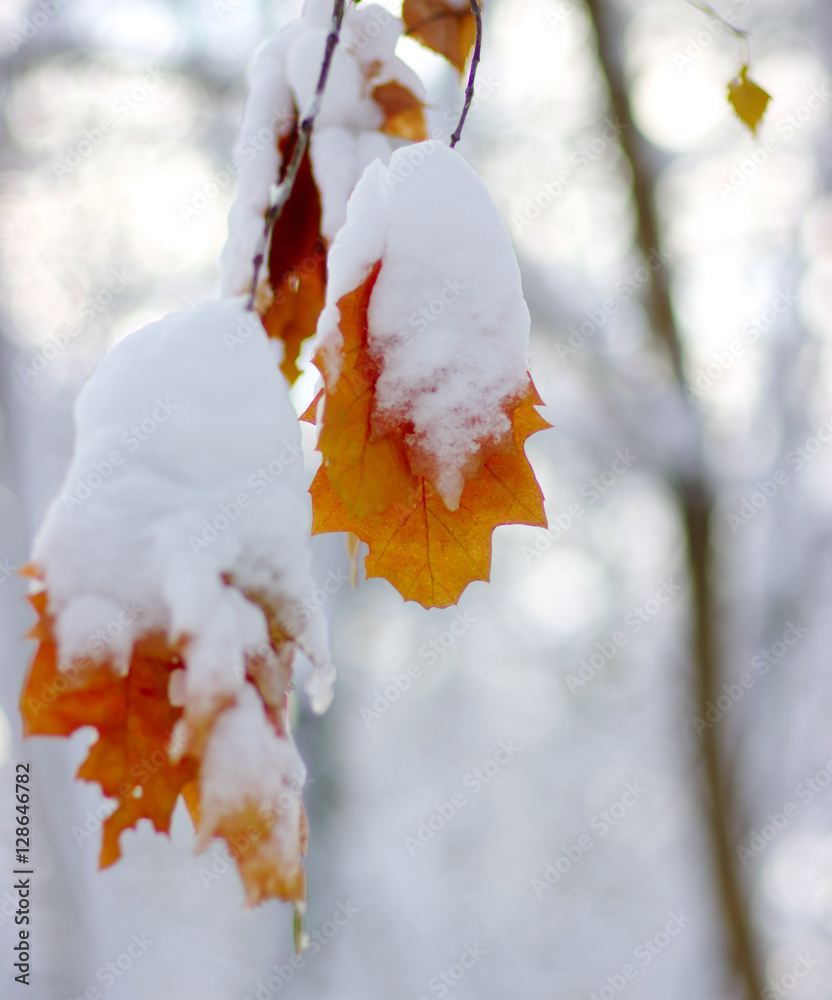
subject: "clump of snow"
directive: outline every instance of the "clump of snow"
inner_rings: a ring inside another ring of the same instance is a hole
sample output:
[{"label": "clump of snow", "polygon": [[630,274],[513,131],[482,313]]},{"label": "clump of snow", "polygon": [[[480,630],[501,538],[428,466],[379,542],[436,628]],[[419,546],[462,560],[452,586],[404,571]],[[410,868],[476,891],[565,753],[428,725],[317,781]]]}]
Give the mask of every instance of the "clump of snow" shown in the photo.
[{"label": "clump of snow", "polygon": [[250,903],[254,904],[266,897],[283,892],[295,897],[303,892],[302,858],[306,847],[306,822],[300,795],[307,775],[305,767],[291,735],[278,733],[266,716],[262,702],[251,685],[245,685],[233,705],[221,711],[207,741],[199,774],[201,819],[197,848],[205,850],[212,836],[223,836],[233,845]]},{"label": "clump of snow", "polygon": [[200,715],[242,689],[247,659],[269,652],[269,632],[262,606],[319,668],[314,683],[318,710],[327,707],[332,677],[324,617],[306,612],[314,589],[310,569],[310,509],[304,486],[301,441],[297,419],[262,325],[239,301],[214,301],[170,314],[123,339],[102,360],[79,395],[76,406],[76,444],[71,467],[34,543],[33,560],[43,573],[63,666],[78,657],[112,661],[126,671],[133,643],[142,635],[160,631],[181,648],[186,668],[179,691],[187,712]]},{"label": "clump of snow", "polygon": [[295,829],[300,807],[299,791],[305,783],[306,769],[292,738],[278,735],[266,716],[262,702],[251,685],[244,685],[234,705],[219,715],[207,743],[203,758],[200,779],[201,805],[204,821],[201,833],[206,840],[224,817],[243,810],[248,802],[259,806],[264,802],[271,803],[275,810],[281,808],[293,814]]},{"label": "clump of snow", "polygon": [[291,132],[295,119],[294,101],[286,76],[285,66],[288,49],[303,31],[302,22],[294,22],[263,44],[251,67],[248,78],[248,96],[234,153],[234,164],[237,177],[237,196],[229,212],[227,241],[221,256],[222,292],[230,297],[249,291],[252,280],[252,261],[264,227],[264,217],[270,203],[272,185],[277,183],[282,161],[278,147],[279,138]]},{"label": "clump of snow", "polygon": [[[380,106],[371,100],[365,89],[361,64],[339,44],[333,54],[327,84],[316,121],[319,128],[340,125],[356,130],[377,128],[382,124],[383,116]],[[303,34],[290,49],[288,56],[287,73],[298,108],[302,116],[310,110],[318,81],[328,32],[324,29],[312,29]]]},{"label": "clump of snow", "polygon": [[323,129],[316,129],[311,137],[310,150],[316,182],[320,192],[322,210],[321,233],[331,242],[346,220],[347,203],[352,192],[367,166],[376,160],[386,163],[390,160],[391,150],[388,138],[377,131],[355,132],[336,126]]},{"label": "clump of snow", "polygon": [[[229,213],[227,242],[222,254],[222,290],[225,295],[247,294],[253,277],[252,264],[274,184],[278,184],[282,163],[277,147],[279,137],[289,133],[298,117],[308,111],[314,98],[332,16],[332,0],[308,0],[301,18],[275,34],[260,51],[249,74],[249,92],[235,154],[239,193]],[[388,163],[392,150],[391,142],[380,130],[384,123],[384,113],[372,95],[375,87],[395,80],[423,101],[425,90],[415,73],[394,52],[403,31],[403,22],[377,3],[347,9],[310,146],[311,165],[322,203],[322,234],[331,241],[344,222],[348,197],[367,165],[377,158]]]},{"label": "clump of snow", "polygon": [[305,766],[291,737],[278,735],[265,714],[262,702],[251,685],[246,685],[240,692],[234,705],[220,713],[208,739],[200,771],[200,802],[203,821],[200,832],[203,847],[227,817],[254,807],[258,812],[265,806],[288,822],[278,825],[292,831],[297,837],[301,806],[300,792],[306,780]]},{"label": "clump of snow", "polygon": [[450,509],[456,509],[467,476],[478,466],[483,445],[501,441],[511,431],[506,407],[522,393],[527,383],[526,353],[531,322],[510,237],[485,186],[459,154],[434,141],[398,149],[388,167],[376,162],[365,171],[350,200],[346,222],[329,253],[327,300],[318,325],[318,340],[332,370],[337,371],[341,344],[339,299],[363,282],[376,262],[382,262],[368,308],[368,345],[380,365],[373,417],[374,430],[380,434],[405,428],[412,469],[432,481]]}]

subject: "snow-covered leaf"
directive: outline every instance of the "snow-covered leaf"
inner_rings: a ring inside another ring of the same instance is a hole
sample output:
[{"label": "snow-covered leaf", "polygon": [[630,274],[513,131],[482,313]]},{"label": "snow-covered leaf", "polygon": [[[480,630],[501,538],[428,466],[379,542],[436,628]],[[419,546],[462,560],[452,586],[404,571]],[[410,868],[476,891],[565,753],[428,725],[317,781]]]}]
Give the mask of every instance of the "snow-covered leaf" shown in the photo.
[{"label": "snow-covered leaf", "polygon": [[315,669],[308,688],[319,711],[328,705],[332,676],[324,618],[308,613],[314,588],[310,572],[310,511],[304,488],[299,426],[261,322],[239,302],[217,301],[172,314],[123,339],[105,356],[80,394],[76,408],[77,437],[71,468],[35,542],[32,568],[39,590],[32,599],[40,618],[34,634],[40,645],[24,689],[22,708],[28,734],[67,735],[86,724],[100,733],[79,773],[119,802],[105,826],[102,866],[119,858],[119,834],[144,817],[166,832],[176,800],[182,793],[197,824],[202,845],[212,836],[226,837],[252,903],[271,896],[300,901],[306,892],[301,860],[306,845],[306,822],[299,796],[306,776],[287,726],[287,693],[297,656],[309,658]]},{"label": "snow-covered leaf", "polygon": [[369,545],[368,575],[384,575],[406,596],[433,607],[453,603],[469,580],[489,578],[491,531],[500,523],[545,524],[540,492],[522,449],[527,435],[548,425],[533,408],[540,403],[525,368],[529,318],[509,237],[484,186],[459,155],[434,142],[397,151],[388,169],[377,163],[366,170],[349,204],[347,222],[331,252],[327,303],[319,324],[319,346],[314,358],[326,383],[322,407],[316,402],[303,417],[320,422],[319,447],[324,460],[312,488],[315,531],[349,530]]}]

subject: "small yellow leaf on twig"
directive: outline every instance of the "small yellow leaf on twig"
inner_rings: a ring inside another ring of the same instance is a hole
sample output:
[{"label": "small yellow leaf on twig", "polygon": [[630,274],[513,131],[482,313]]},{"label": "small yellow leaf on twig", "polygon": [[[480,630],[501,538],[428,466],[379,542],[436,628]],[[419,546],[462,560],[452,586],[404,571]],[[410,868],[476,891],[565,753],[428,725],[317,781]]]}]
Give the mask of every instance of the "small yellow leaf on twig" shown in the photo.
[{"label": "small yellow leaf on twig", "polygon": [[767,92],[755,83],[747,78],[748,66],[744,65],[741,69],[739,75],[728,83],[728,99],[738,116],[749,128],[754,136],[758,125],[763,117],[771,97]]}]

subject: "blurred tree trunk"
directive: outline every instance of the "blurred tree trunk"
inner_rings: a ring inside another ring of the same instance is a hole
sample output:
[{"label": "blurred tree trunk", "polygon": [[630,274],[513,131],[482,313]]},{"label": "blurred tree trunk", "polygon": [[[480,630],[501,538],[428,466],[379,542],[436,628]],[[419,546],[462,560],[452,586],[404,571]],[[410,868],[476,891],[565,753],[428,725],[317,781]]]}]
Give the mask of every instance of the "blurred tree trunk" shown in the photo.
[{"label": "blurred tree trunk", "polygon": [[[715,893],[724,915],[727,965],[741,977],[747,1000],[760,1000],[765,980],[733,846],[735,832],[741,826],[734,784],[726,757],[722,729],[711,725],[701,733],[702,758],[701,809],[711,852]],[[676,494],[685,535],[691,592],[692,654],[697,679],[693,713],[704,719],[707,706],[718,698],[725,672],[720,661],[720,645],[715,625],[719,619],[718,599],[713,583],[716,561],[712,534],[713,496],[700,446],[695,467],[670,484]],[[612,0],[586,0],[596,37],[600,65],[607,84],[612,111],[623,126],[620,143],[632,172],[632,197],[635,209],[637,246],[645,261],[662,242],[653,196],[657,178],[656,155],[634,125],[621,52],[622,25]],[[668,270],[663,267],[651,271],[644,304],[653,334],[668,357],[680,396],[684,401],[685,369],[684,349],[674,315]],[[689,401],[685,407],[695,440],[701,447],[702,427],[695,405]]]}]

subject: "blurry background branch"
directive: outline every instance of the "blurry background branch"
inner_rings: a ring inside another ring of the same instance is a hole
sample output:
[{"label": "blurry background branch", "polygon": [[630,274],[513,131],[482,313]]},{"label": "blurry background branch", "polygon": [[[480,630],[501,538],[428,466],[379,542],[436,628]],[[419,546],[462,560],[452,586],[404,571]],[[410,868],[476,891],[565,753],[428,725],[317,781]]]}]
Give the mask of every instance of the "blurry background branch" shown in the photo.
[{"label": "blurry background branch", "polygon": [[[688,420],[693,424],[692,438],[696,443],[695,461],[671,485],[676,491],[685,532],[691,593],[692,654],[696,671],[696,716],[704,719],[709,705],[717,701],[729,673],[721,668],[718,625],[721,615],[714,580],[719,571],[711,529],[714,501],[701,450],[702,430],[698,408],[683,395],[686,384],[684,348],[675,318],[670,287],[670,268],[651,269],[645,300],[651,328],[668,353]],[[765,981],[744,887],[741,881],[734,846],[736,834],[744,825],[738,813],[737,790],[724,749],[724,732],[719,726],[709,726],[701,734],[703,778],[702,809],[710,842],[717,898],[721,900],[726,932],[727,964],[742,977],[747,1000],[760,1000]],[[586,0],[594,27],[600,63],[608,88],[612,109],[621,126],[620,141],[632,173],[632,194],[636,218],[636,241],[645,263],[663,242],[653,198],[659,176],[654,166],[656,155],[636,127],[631,110],[620,42],[623,26],[610,0]]]}]

